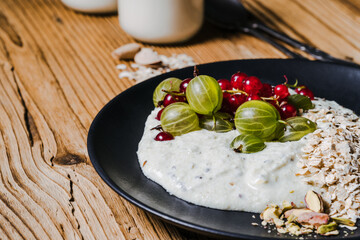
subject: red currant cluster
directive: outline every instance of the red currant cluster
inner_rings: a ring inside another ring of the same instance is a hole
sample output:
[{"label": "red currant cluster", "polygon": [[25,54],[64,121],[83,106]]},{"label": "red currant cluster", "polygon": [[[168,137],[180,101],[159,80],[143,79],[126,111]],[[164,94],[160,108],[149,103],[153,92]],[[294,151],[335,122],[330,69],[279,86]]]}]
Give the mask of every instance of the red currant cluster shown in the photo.
[{"label": "red currant cluster", "polygon": [[[289,91],[289,85],[287,83],[287,78],[285,83],[273,86],[267,83],[262,83],[258,77],[248,75],[242,72],[237,72],[231,76],[231,80],[223,79],[218,80],[219,84],[223,91],[223,100],[222,111],[233,114],[242,103],[252,100],[263,100],[272,104],[279,112],[282,118],[285,119],[296,116],[297,110],[294,106],[287,102],[287,98],[290,94]],[[312,100],[314,99],[314,95],[310,89],[303,85],[299,86],[293,86],[297,94],[303,95],[308,97]]]}]

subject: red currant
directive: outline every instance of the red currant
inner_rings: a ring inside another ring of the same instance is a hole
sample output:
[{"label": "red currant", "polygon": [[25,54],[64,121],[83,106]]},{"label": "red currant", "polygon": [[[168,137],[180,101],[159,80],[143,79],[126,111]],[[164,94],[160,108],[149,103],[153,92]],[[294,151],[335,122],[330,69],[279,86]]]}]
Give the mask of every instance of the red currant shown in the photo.
[{"label": "red currant", "polygon": [[267,102],[274,106],[280,114],[281,111],[280,107],[277,101],[273,100],[268,100]]},{"label": "red currant", "polygon": [[230,99],[231,95],[230,93],[223,92],[223,100],[221,110],[223,112],[232,113],[231,109],[230,108],[229,97]]},{"label": "red currant", "polygon": [[170,94],[166,94],[168,95],[165,95],[163,102],[163,106],[166,107],[171,104],[175,102],[185,102],[186,100],[187,99],[183,96],[173,96]]},{"label": "red currant", "polygon": [[185,92],[187,87],[189,83],[192,79],[191,78],[187,78],[183,80],[180,85],[180,89],[179,91],[181,92]]},{"label": "red currant", "polygon": [[243,86],[244,85],[242,83],[244,79],[248,77],[247,76],[245,73],[241,72],[236,72],[238,73],[233,74],[231,78],[231,86],[233,89],[242,90]]},{"label": "red currant", "polygon": [[249,95],[246,99],[246,101],[257,100],[262,100],[260,96],[259,98],[259,96],[255,94],[253,94]]},{"label": "red currant", "polygon": [[226,104],[226,102],[231,96],[231,94],[229,93],[223,92],[223,102],[225,102]]},{"label": "red currant", "polygon": [[262,84],[258,77],[253,76],[249,76],[243,80],[243,89],[246,93],[250,94],[254,94],[257,95],[260,91],[262,88]]},{"label": "red currant", "polygon": [[231,88],[231,84],[229,80],[225,79],[219,79],[218,82],[220,86],[221,89],[224,90],[230,90]]},{"label": "red currant", "polygon": [[312,100],[314,100],[314,96],[313,92],[309,89],[307,88],[303,88],[305,89],[301,89],[298,93],[298,94],[303,95],[308,97]]},{"label": "red currant", "polygon": [[174,139],[174,138],[170,133],[166,132],[161,132],[159,133],[158,133],[154,139],[157,141],[166,141]]},{"label": "red currant", "polygon": [[273,94],[273,90],[271,85],[266,83],[264,83],[263,82],[262,87],[259,94],[261,95],[259,96],[266,97],[271,97]]},{"label": "red currant", "polygon": [[296,87],[295,90],[295,91],[298,95],[299,93],[302,89],[306,89],[307,87],[304,85],[300,85]]},{"label": "red currant", "polygon": [[295,117],[297,113],[297,111],[295,107],[293,105],[286,103],[287,104],[283,104],[280,108],[281,112],[280,110],[280,114],[282,118],[282,119],[286,119],[291,117]]},{"label": "red currant", "polygon": [[157,114],[157,115],[155,119],[159,120],[160,122],[162,111],[163,113],[164,108],[162,108]]},{"label": "red currant", "polygon": [[246,101],[246,96],[242,94],[233,94],[235,95],[231,95],[228,99],[228,102],[230,110],[233,112],[235,112],[240,105]]},{"label": "red currant", "polygon": [[288,87],[286,85],[282,84],[275,86],[274,91],[275,96],[279,98],[279,99],[283,99],[287,98],[290,94],[289,95]]}]

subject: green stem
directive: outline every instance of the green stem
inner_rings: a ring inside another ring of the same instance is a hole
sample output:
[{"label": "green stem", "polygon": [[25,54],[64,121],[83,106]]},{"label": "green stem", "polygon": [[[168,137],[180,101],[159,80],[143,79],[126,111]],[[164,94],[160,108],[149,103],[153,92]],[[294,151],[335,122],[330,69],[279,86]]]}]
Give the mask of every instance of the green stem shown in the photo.
[{"label": "green stem", "polygon": [[289,126],[294,130],[296,130],[292,125],[287,122],[282,120],[278,120],[279,123],[282,123]]},{"label": "green stem", "polygon": [[[289,84],[285,83],[285,86],[292,88],[297,88],[298,86],[298,80],[296,79],[294,84],[290,85],[292,84]],[[302,88],[304,87],[299,87]]]},{"label": "green stem", "polygon": [[279,98],[271,97],[261,97],[262,100],[272,100],[277,101],[278,99]]},{"label": "green stem", "polygon": [[187,95],[185,93],[181,93],[169,91],[162,89],[162,91],[173,96],[181,96],[185,97]]},{"label": "green stem", "polygon": [[222,90],[222,92],[233,94],[240,93],[245,95],[248,96],[249,94],[244,91],[240,90]]},{"label": "green stem", "polygon": [[214,122],[213,129],[211,130],[215,131],[216,127],[216,118],[214,113],[212,114],[213,122]]}]

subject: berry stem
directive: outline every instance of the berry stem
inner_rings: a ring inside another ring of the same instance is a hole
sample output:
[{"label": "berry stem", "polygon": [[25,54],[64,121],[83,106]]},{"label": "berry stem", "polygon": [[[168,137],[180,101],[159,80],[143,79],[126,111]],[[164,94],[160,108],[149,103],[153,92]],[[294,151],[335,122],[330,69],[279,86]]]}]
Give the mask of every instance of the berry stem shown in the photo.
[{"label": "berry stem", "polygon": [[199,75],[199,71],[196,65],[195,64],[193,73],[194,77],[197,77]]},{"label": "berry stem", "polygon": [[158,125],[154,127],[149,130],[154,130],[163,131],[163,129],[161,125]]},{"label": "berry stem", "polygon": [[216,127],[216,119],[215,114],[212,115],[213,121],[214,122],[213,129],[211,130],[215,131]]},{"label": "berry stem", "polygon": [[162,91],[166,93],[171,95],[172,96],[180,96],[184,97],[187,95],[185,93],[181,93],[169,91],[162,89]]},{"label": "berry stem", "polygon": [[298,79],[295,79],[295,83],[293,84],[288,84],[286,80],[286,83],[284,85],[290,88],[298,88],[296,87],[301,88],[305,88],[303,87],[298,87]]},{"label": "berry stem", "polygon": [[261,97],[262,100],[271,100],[278,101],[278,98],[274,97]]},{"label": "berry stem", "polygon": [[223,93],[225,93],[223,92],[232,94],[236,93],[240,93],[245,95],[248,96],[249,94],[244,91],[240,90],[222,90]]},{"label": "berry stem", "polygon": [[278,120],[278,122],[282,123],[289,126],[294,130],[296,130],[292,125],[287,122],[282,120]]},{"label": "berry stem", "polygon": [[284,85],[288,84],[288,79],[286,75],[283,75],[285,79]]}]

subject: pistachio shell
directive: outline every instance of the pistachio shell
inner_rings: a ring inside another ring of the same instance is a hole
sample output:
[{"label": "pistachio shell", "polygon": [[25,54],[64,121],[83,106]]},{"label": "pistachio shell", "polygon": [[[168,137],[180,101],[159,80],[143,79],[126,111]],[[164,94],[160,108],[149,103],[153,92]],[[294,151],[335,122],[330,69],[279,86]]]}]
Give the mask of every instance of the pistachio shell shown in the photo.
[{"label": "pistachio shell", "polygon": [[140,51],[141,47],[139,44],[135,43],[131,43],[123,45],[122,46],[114,50],[111,54],[114,59],[122,60],[123,59],[127,59],[131,60],[134,59],[135,54]]},{"label": "pistachio shell", "polygon": [[281,210],[278,205],[270,205],[272,206],[268,206],[260,215],[260,218],[264,220],[266,222],[270,222],[274,223],[277,227],[282,227],[280,226],[284,225],[284,222],[280,217],[282,211]]},{"label": "pistachio shell", "polygon": [[331,217],[332,220],[339,224],[342,224],[347,226],[351,226],[351,227],[355,226],[355,222],[354,222],[349,219],[337,217]]},{"label": "pistachio shell", "polygon": [[320,213],[324,211],[324,204],[322,199],[320,195],[317,193],[311,190],[309,190],[305,196],[305,201],[307,208],[308,208],[313,211],[316,212]]},{"label": "pistachio shell", "polygon": [[337,225],[338,226],[336,222],[331,222],[331,223],[324,225],[320,225],[322,226],[318,227],[317,232],[318,233],[322,235],[324,235],[329,232],[331,232],[337,229]]}]

